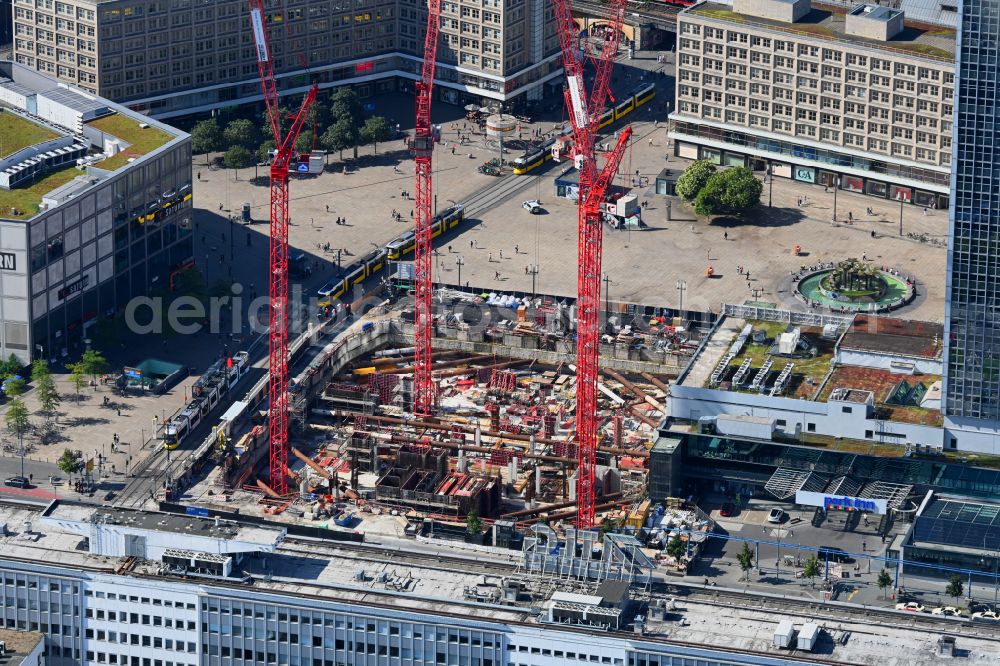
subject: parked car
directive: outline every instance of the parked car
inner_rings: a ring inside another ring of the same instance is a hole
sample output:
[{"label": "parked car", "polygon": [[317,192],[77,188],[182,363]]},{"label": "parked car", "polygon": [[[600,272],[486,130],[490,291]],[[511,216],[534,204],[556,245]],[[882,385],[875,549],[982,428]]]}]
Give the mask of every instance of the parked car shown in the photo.
[{"label": "parked car", "polygon": [[900,610],[912,612],[919,612],[917,613],[925,612],[925,607],[917,602],[906,602],[896,604],[895,609]]},{"label": "parked car", "polygon": [[718,514],[723,517],[730,517],[735,515],[735,505],[731,502],[727,502],[722,505]]},{"label": "parked car", "polygon": [[786,516],[785,512],[779,508],[773,508],[768,512],[767,521],[770,523],[780,524],[785,520]]},{"label": "parked car", "polygon": [[108,491],[104,496],[104,500],[106,501],[110,501],[114,499],[116,497],[116,493],[113,491]]},{"label": "parked car", "polygon": [[972,619],[974,620],[994,622],[1000,622],[1000,613],[990,610],[986,611],[980,611],[972,614]]},{"label": "parked car", "polygon": [[537,200],[530,200],[522,202],[522,207],[530,213],[533,214],[538,214],[542,212],[541,203]]},{"label": "parked car", "polygon": [[10,477],[5,480],[5,485],[10,487],[21,488],[21,489],[30,488],[31,486],[29,479],[25,477],[21,476],[13,476],[15,477]]},{"label": "parked car", "polygon": [[965,615],[964,611],[952,606],[947,606],[945,607],[938,607],[931,609],[931,614],[949,617],[962,617]]},{"label": "parked car", "polygon": [[854,562],[854,558],[847,552],[839,548],[823,546],[817,550],[817,556],[820,561],[824,561],[828,559],[832,562],[841,563],[850,563]]}]

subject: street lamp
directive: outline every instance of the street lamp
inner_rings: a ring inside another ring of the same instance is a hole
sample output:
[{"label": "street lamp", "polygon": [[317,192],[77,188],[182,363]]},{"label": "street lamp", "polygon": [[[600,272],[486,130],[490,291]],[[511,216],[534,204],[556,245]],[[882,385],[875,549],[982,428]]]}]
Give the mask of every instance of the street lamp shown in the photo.
[{"label": "street lamp", "polygon": [[900,205],[899,226],[899,235],[902,236],[903,234],[903,219],[904,205],[905,199],[901,193],[899,196]]},{"label": "street lamp", "polygon": [[769,184],[769,192],[768,207],[771,208],[772,207],[773,187],[773,180],[774,176],[773,171],[773,163],[769,160],[767,172]]},{"label": "street lamp", "polygon": [[686,281],[682,280],[677,280],[676,284],[676,288],[679,294],[679,301],[678,312],[679,316],[683,316],[683,296],[684,292],[687,288]]},{"label": "street lamp", "polygon": [[464,258],[460,255],[456,259],[456,264],[458,272],[458,287],[460,288],[462,287],[461,274],[462,267],[464,264]]},{"label": "street lamp", "polygon": [[529,266],[529,272],[532,278],[532,296],[536,295],[536,278],[539,271],[538,266],[533,264]]},{"label": "street lamp", "polygon": [[835,177],[834,186],[833,212],[833,221],[836,221],[837,217],[837,201],[838,191],[840,188],[840,177],[839,175]]}]

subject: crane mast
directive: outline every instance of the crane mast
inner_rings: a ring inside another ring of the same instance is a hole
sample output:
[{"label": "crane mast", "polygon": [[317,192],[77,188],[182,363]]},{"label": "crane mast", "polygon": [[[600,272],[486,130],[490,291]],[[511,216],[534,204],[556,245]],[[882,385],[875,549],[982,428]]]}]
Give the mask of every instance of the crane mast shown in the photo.
[{"label": "crane mast", "polygon": [[287,461],[288,457],[288,262],[289,189],[289,169],[294,157],[294,147],[318,90],[315,85],[309,90],[287,134],[282,135],[278,95],[268,37],[262,0],[248,0],[262,88],[268,119],[276,148],[276,154],[270,169],[270,183],[269,326],[269,461],[270,487],[281,496],[288,493]]},{"label": "crane mast", "polygon": [[415,364],[413,387],[413,410],[415,414],[427,415],[435,411],[436,391],[432,375],[432,348],[433,326],[432,299],[432,202],[433,198],[432,157],[434,142],[433,127],[431,123],[431,108],[440,19],[440,0],[427,0],[428,12],[421,80],[416,84],[416,116],[414,137],[411,146],[415,159],[415,306],[414,328]]},{"label": "crane mast", "polygon": [[[595,54],[580,46],[577,27],[573,20],[570,0],[553,0],[553,4],[567,84],[565,99],[572,128],[579,171],[577,341],[576,435],[578,454],[576,488],[577,510],[577,528],[593,528],[595,521],[596,480],[596,454],[599,439],[597,409],[601,272],[603,234],[601,204],[621,161],[632,130],[627,127],[620,133],[615,147],[608,155],[603,168],[599,168],[595,152],[596,120],[609,97],[611,73],[619,44],[626,0],[610,0],[606,5],[608,30],[599,53]],[[586,91],[585,62],[591,63],[595,69],[594,84],[589,98]]]}]

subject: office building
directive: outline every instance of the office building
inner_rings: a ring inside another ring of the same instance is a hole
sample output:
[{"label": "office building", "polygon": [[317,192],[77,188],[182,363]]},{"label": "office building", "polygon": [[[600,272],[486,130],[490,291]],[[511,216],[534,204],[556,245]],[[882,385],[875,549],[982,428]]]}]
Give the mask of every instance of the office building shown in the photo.
[{"label": "office building", "polygon": [[707,159],[721,165],[744,165],[762,171],[769,168],[775,176],[812,183],[933,208],[948,206],[954,85],[954,31],[946,27],[911,27],[901,10],[862,4],[854,7],[811,5],[809,0],[734,0],[732,5],[704,1],[678,14],[677,84],[675,112],[670,117],[676,155],[692,159]]},{"label": "office building", "polygon": [[[817,610],[791,600],[779,608],[749,594],[739,607],[690,595],[678,606],[654,594],[651,599],[621,580],[582,580],[573,575],[530,573],[493,553],[480,553],[467,565],[441,561],[441,545],[385,541],[376,548],[329,538],[304,540],[289,536],[280,523],[250,524],[192,516],[95,507],[57,501],[45,507],[6,501],[0,510],[9,537],[0,542],[0,622],[8,629],[44,633],[49,665],[184,666],[252,665],[327,666],[572,666],[586,663],[613,666],[740,666],[776,664],[858,663],[905,654],[910,666],[936,666],[942,627],[930,618],[909,617],[910,626],[872,623],[869,617],[841,604],[834,628],[820,629],[819,655],[800,643],[796,652],[775,647],[771,637],[781,620],[806,624]],[[969,630],[961,635],[959,647],[970,663],[986,663],[996,651],[993,641]]]},{"label": "office building", "polygon": [[[14,9],[15,61],[156,117],[180,116],[261,99],[259,76],[246,0],[193,1],[189,0],[16,0]],[[352,84],[362,97],[393,91],[409,92],[420,77],[426,17],[422,4],[408,0],[291,0],[279,4],[265,3],[279,93],[305,91],[313,81],[323,88]],[[561,61],[552,8],[542,0],[485,0],[476,3],[443,1],[437,73],[438,99],[455,103],[501,103],[513,105],[541,99],[548,87],[560,89]]]},{"label": "office building", "polygon": [[955,159],[953,172],[946,302],[946,340],[945,413],[950,447],[961,449],[989,446],[1000,452],[1000,340],[996,329],[998,312],[997,276],[1000,272],[998,237],[1000,230],[1000,148],[994,128],[999,113],[1000,93],[995,84],[1000,74],[995,54],[997,37],[1000,33],[1000,3],[993,0],[971,0],[962,4],[962,30],[959,40]]},{"label": "office building", "polygon": [[156,285],[167,285],[173,274],[192,263],[191,147],[188,135],[105,100],[60,83],[29,68],[10,62],[0,62],[0,190],[0,354],[6,359],[12,354],[25,363],[38,356],[49,358],[78,357],[90,329],[101,317],[120,313],[131,298],[148,294]]}]

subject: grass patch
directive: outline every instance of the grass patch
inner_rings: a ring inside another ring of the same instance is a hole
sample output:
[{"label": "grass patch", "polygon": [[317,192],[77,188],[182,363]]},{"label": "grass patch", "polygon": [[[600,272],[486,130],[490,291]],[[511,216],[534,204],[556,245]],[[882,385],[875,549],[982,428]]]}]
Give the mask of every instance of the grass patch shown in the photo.
[{"label": "grass patch", "polygon": [[[11,190],[0,190],[0,211],[6,219],[27,219],[39,213],[39,206],[44,195],[69,182],[83,173],[73,165],[64,169],[52,173],[28,187]],[[16,215],[11,213],[11,208],[15,208],[19,211]]]},{"label": "grass patch", "polygon": [[24,119],[14,113],[6,112],[0,112],[0,155],[5,157],[25,148],[45,141],[57,138],[59,134],[47,128]]},{"label": "grass patch", "polygon": [[120,114],[114,114],[89,122],[89,126],[121,139],[131,145],[121,152],[94,165],[95,167],[111,171],[115,170],[127,164],[129,159],[143,156],[169,142],[175,136],[153,127],[141,128],[139,121]]},{"label": "grass patch", "polygon": [[942,48],[927,44],[891,42],[892,47],[907,51],[911,51],[935,58],[945,60],[953,60],[955,56],[952,52]]},{"label": "grass patch", "polygon": [[696,11],[697,14],[714,18],[726,20],[739,23],[745,22],[745,17],[733,11],[724,9],[712,9],[701,9]]},{"label": "grass patch", "polygon": [[884,444],[864,440],[844,439],[820,435],[802,433],[801,438],[801,444],[808,446],[843,452],[868,455],[877,455],[883,457],[902,457],[905,452],[905,446],[894,444]]},{"label": "grass patch", "polygon": [[979,468],[996,469],[1000,469],[1000,456],[972,453],[960,451],[942,451],[941,454],[948,462],[957,463],[964,463]]}]

